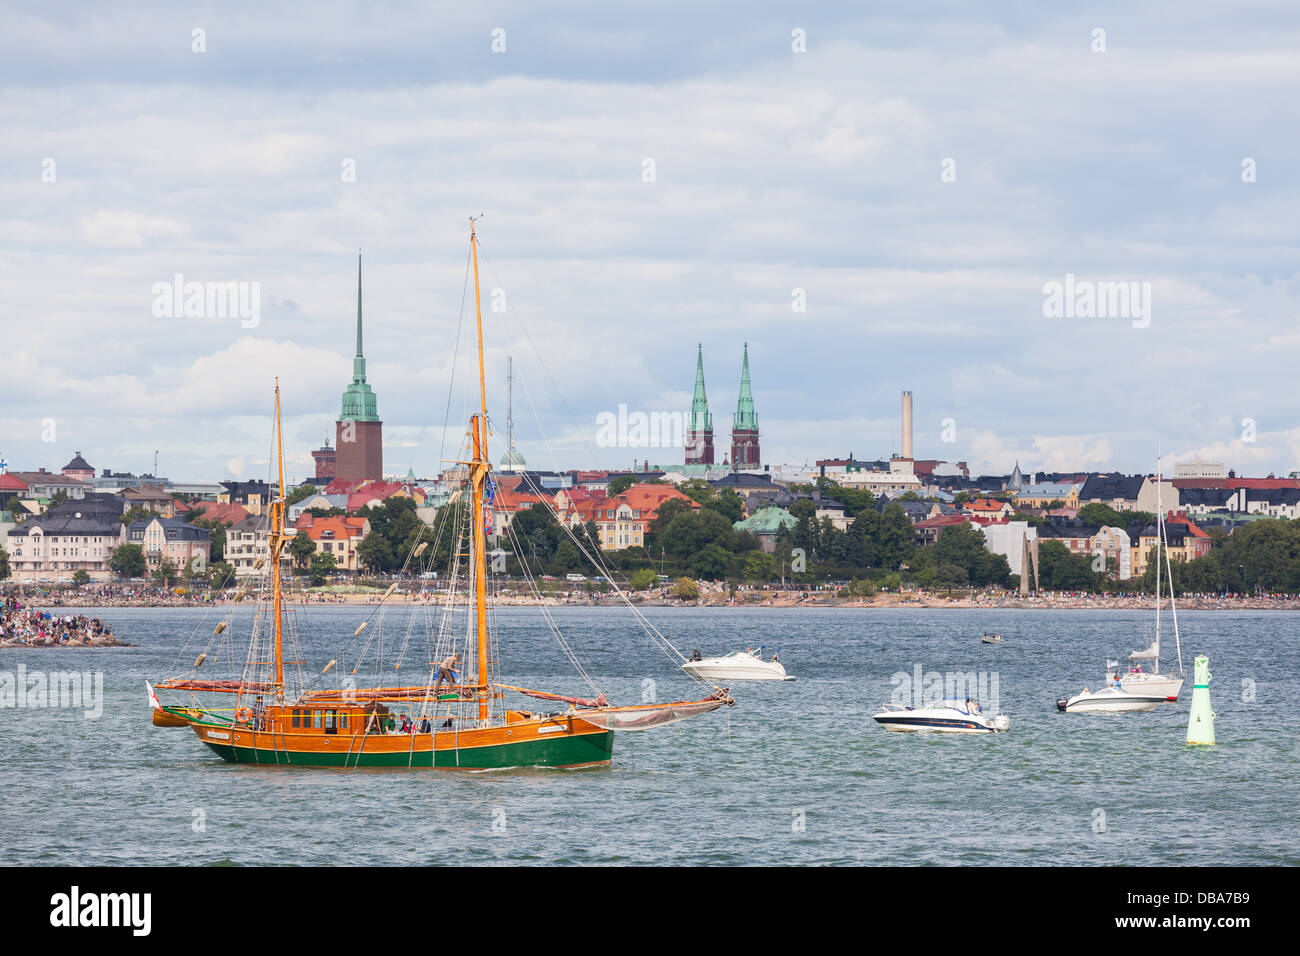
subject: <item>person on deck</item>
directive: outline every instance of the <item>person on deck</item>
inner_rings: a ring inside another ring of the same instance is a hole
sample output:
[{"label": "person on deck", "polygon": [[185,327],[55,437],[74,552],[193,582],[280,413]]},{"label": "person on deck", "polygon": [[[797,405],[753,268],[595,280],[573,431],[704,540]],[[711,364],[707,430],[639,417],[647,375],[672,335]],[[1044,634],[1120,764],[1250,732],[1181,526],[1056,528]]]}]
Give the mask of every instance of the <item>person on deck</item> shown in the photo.
[{"label": "person on deck", "polygon": [[434,695],[438,693],[445,678],[450,686],[454,687],[457,679],[455,671],[460,667],[460,655],[456,653],[440,663],[436,681],[434,687]]}]

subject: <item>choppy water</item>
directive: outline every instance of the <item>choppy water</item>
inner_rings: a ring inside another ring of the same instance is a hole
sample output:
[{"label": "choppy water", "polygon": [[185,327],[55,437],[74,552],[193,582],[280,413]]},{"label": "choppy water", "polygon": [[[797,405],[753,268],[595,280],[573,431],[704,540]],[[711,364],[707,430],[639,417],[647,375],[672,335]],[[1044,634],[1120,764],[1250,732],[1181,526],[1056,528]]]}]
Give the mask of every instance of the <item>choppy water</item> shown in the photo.
[{"label": "choppy water", "polygon": [[[187,730],[151,726],[143,683],[165,673],[202,611],[110,608],[102,612],[132,649],[0,650],[0,669],[103,670],[105,706],[97,721],[72,710],[0,710],[0,821],[7,864],[431,864],[444,863],[715,864],[1300,864],[1297,629],[1300,613],[1210,612],[1180,614],[1187,667],[1198,652],[1210,655],[1218,747],[1184,745],[1191,680],[1180,701],[1147,714],[1058,715],[1055,698],[1099,683],[1104,660],[1144,646],[1152,623],[1144,612],[790,609],[650,609],[649,614],[680,647],[712,654],[759,643],[778,645],[794,683],[737,685],[737,707],[653,732],[619,734],[609,769],[470,772],[279,769],[223,764]],[[869,718],[892,693],[891,674],[924,670],[996,672],[1001,704],[1013,723],[1007,734],[974,737],[887,733]],[[692,686],[642,636],[628,614],[615,609],[563,609],[556,616],[585,651],[615,702],[635,702],[650,677],[661,700],[688,693]],[[548,688],[582,691],[536,610],[500,611],[502,678]],[[316,668],[368,612],[334,607],[310,611]],[[980,645],[983,629],[1005,633],[1005,647]]]}]

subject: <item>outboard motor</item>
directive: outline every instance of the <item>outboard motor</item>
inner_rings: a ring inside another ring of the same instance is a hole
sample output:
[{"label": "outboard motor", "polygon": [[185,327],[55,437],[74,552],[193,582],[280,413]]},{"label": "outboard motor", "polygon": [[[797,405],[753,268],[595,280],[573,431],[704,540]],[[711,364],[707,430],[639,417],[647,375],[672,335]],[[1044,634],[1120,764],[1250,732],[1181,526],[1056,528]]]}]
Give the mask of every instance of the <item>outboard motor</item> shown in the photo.
[{"label": "outboard motor", "polygon": [[1069,698],[1067,697],[1059,697],[1056,702],[1059,712],[1065,712],[1066,710]]}]

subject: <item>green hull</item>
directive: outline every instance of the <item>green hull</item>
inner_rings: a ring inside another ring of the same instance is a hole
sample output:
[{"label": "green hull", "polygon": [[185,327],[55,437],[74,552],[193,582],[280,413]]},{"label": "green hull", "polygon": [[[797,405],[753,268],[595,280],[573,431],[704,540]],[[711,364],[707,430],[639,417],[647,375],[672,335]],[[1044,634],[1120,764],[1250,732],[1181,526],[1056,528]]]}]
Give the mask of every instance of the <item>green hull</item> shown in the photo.
[{"label": "green hull", "polygon": [[332,767],[369,767],[477,769],[536,766],[559,767],[604,763],[611,761],[613,745],[613,731],[578,735],[558,735],[553,738],[477,747],[448,748],[434,752],[426,751],[387,753],[303,752],[291,753],[281,750],[245,747],[202,741],[224,760],[231,762],[275,766]]}]

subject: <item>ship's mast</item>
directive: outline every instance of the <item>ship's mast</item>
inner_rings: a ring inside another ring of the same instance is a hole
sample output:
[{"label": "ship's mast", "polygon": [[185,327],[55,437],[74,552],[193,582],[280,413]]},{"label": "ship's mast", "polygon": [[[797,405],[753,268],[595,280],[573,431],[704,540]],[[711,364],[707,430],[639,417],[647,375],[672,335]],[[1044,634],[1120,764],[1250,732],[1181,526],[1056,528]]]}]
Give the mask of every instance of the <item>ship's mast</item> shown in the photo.
[{"label": "ship's mast", "polygon": [[275,684],[277,700],[282,702],[284,691],[282,638],[282,600],[280,574],[280,556],[284,541],[284,504],[283,449],[279,384],[276,378],[276,420],[278,479],[278,493],[271,502],[270,525],[270,554],[273,597],[275,667]]},{"label": "ship's mast", "polygon": [[477,687],[480,722],[487,719],[490,690],[488,682],[487,653],[486,590],[486,539],[484,511],[485,486],[490,468],[487,451],[486,400],[481,306],[476,244],[475,219],[471,218],[471,245],[474,275],[478,360],[480,383],[480,413],[471,418],[473,456],[470,473],[473,488],[475,585],[477,640]]}]

